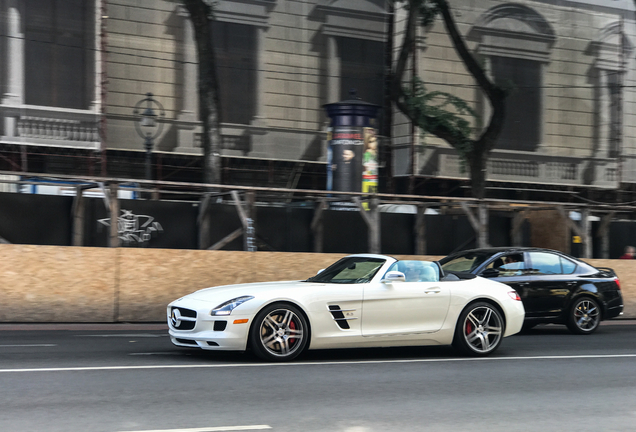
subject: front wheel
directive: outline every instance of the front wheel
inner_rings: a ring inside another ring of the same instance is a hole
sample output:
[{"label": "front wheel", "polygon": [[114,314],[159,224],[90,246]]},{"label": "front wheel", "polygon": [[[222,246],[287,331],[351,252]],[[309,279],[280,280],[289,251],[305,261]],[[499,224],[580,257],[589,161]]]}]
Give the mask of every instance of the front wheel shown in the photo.
[{"label": "front wheel", "polygon": [[500,313],[492,304],[485,302],[478,302],[472,304],[465,308],[460,315],[455,331],[453,346],[468,355],[475,356],[487,356],[496,350],[502,341],[504,330],[504,326],[503,319]]},{"label": "front wheel", "polygon": [[270,361],[289,361],[300,355],[308,343],[309,333],[309,326],[302,312],[297,308],[291,305],[272,304],[260,311],[254,320],[250,332],[250,345],[255,354],[262,359]]},{"label": "front wheel", "polygon": [[601,319],[600,307],[596,301],[588,296],[575,301],[569,313],[568,317],[567,326],[570,331],[575,334],[591,334],[597,329],[600,323]]}]

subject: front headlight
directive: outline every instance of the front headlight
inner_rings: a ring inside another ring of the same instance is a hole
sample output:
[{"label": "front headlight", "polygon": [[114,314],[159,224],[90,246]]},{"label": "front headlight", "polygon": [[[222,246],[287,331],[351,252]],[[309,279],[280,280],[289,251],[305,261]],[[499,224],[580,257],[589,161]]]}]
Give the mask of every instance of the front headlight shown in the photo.
[{"label": "front headlight", "polygon": [[211,312],[211,316],[225,316],[230,315],[233,309],[234,309],[243,303],[250,300],[254,298],[253,296],[243,296],[236,298],[223,303],[214,308]]}]

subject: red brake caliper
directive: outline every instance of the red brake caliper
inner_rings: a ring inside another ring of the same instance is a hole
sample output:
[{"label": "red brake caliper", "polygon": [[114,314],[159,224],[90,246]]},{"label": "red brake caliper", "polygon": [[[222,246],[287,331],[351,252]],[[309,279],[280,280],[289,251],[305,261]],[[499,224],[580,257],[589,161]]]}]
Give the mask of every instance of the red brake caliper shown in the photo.
[{"label": "red brake caliper", "polygon": [[468,335],[470,335],[472,333],[473,329],[472,323],[469,321],[467,321],[465,326],[466,330],[465,334]]},{"label": "red brake caliper", "polygon": [[[292,320],[289,325],[290,330],[295,330],[296,328],[295,322]],[[295,340],[295,338],[290,338],[289,341],[290,346],[294,344]]]}]

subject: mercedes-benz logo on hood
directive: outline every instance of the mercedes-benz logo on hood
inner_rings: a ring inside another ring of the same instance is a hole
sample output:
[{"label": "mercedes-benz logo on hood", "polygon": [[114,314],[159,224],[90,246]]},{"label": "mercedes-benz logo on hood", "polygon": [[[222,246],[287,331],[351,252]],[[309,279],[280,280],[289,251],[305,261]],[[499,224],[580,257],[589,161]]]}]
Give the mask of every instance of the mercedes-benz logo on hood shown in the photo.
[{"label": "mercedes-benz logo on hood", "polygon": [[181,324],[181,314],[178,308],[173,308],[171,314],[171,323],[173,327],[178,328]]}]

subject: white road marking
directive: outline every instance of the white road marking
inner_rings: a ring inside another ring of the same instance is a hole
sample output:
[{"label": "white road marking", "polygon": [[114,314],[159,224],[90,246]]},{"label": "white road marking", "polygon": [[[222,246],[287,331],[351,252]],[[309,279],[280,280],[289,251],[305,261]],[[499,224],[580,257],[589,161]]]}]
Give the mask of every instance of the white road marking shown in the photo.
[{"label": "white road marking", "polygon": [[56,344],[6,344],[4,345],[0,345],[0,348],[5,347],[53,347],[58,345]]},{"label": "white road marking", "polygon": [[122,432],[215,432],[236,431],[259,430],[272,429],[272,427],[267,425],[249,425],[247,426],[238,426],[216,427],[195,428],[179,429],[152,430],[126,431],[119,431]]},{"label": "white road marking", "polygon": [[155,365],[129,366],[78,367],[42,368],[14,369],[0,369],[0,373],[41,372],[91,371],[127,370],[176,369],[213,368],[263,367],[325,366],[342,365],[375,364],[418,363],[470,362],[475,361],[501,361],[524,360],[557,360],[590,359],[631,358],[636,358],[636,354],[610,354],[604,355],[585,355],[551,356],[507,357],[463,358],[425,359],[383,360],[353,361],[300,362],[284,363],[243,363],[221,364]]},{"label": "white road marking", "polygon": [[164,356],[162,355],[183,356],[190,356],[192,355],[188,353],[176,352],[147,352],[145,353],[130,353],[127,355],[134,356],[146,356],[159,355]]},{"label": "white road marking", "polygon": [[127,338],[148,338],[167,337],[166,335],[158,334],[96,334],[94,335],[73,335],[76,337],[97,337],[108,338],[112,337]]}]

